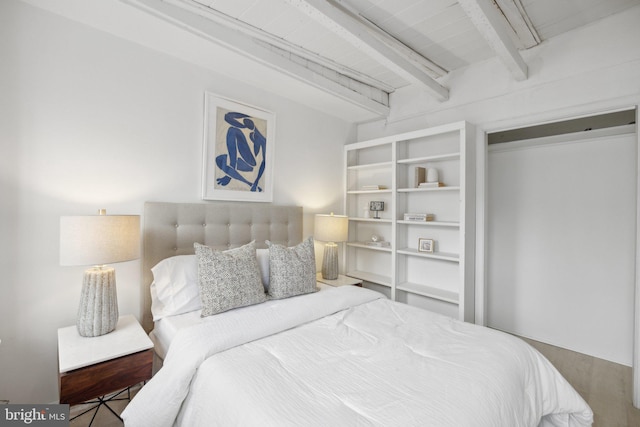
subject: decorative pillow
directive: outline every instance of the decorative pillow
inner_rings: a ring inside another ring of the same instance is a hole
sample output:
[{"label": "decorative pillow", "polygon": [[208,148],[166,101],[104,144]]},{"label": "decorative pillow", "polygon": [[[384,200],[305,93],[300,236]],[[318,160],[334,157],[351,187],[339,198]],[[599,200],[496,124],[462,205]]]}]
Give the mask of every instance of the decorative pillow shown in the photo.
[{"label": "decorative pillow", "polygon": [[256,249],[256,255],[263,285],[266,293],[268,291],[269,285],[269,249]]},{"label": "decorative pillow", "polygon": [[309,237],[308,239],[294,247],[287,247],[266,241],[269,248],[270,280],[268,295],[273,299],[279,299],[314,292],[317,290],[316,283],[316,271],[315,254],[313,238]]},{"label": "decorative pillow", "polygon": [[265,301],[266,297],[262,283],[256,257],[255,241],[241,247],[224,251],[216,251],[209,247],[194,242],[194,244],[198,266],[198,277],[202,307],[202,317],[208,316],[240,307],[261,303]]},{"label": "decorative pillow", "polygon": [[154,278],[151,288],[152,304],[151,309],[154,321],[167,316],[175,315],[197,310],[201,308],[200,294],[197,277],[197,263],[195,255],[179,255],[162,260],[151,269]]}]

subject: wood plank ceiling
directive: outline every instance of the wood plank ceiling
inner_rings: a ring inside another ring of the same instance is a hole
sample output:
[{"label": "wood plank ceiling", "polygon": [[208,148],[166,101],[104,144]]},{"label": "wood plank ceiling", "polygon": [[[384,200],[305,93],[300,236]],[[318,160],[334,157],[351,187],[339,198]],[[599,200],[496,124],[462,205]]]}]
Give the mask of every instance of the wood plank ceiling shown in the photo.
[{"label": "wood plank ceiling", "polygon": [[[447,102],[450,88],[443,82],[450,72],[493,57],[499,58],[515,80],[527,79],[528,69],[521,52],[558,35],[640,4],[639,0],[121,0],[125,4],[133,6],[180,28],[293,79],[368,112],[370,118],[383,117],[389,113],[389,95],[397,89],[411,85],[428,93],[440,102]],[[24,0],[33,3],[45,4],[51,9],[51,3],[37,0]]]}]

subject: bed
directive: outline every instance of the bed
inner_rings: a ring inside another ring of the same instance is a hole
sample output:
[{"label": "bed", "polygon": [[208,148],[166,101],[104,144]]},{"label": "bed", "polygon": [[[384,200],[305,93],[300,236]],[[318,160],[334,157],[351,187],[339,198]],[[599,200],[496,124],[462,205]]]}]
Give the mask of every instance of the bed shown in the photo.
[{"label": "bed", "polygon": [[[310,266],[310,239],[302,240],[302,208],[240,203],[180,204],[146,203],[144,229],[143,286],[149,295],[145,302],[144,326],[150,331],[163,366],[139,392],[122,414],[126,427],[151,426],[457,426],[489,427],[546,426],[590,426],[594,416],[586,403],[544,357],[517,337],[395,302],[372,290],[355,287],[334,288],[310,282]],[[219,276],[214,283],[235,283],[245,292],[259,282],[266,297],[254,294],[254,300],[229,308],[217,287],[213,295],[203,283],[210,279],[203,271]],[[226,259],[243,256],[254,266],[228,276],[216,270],[226,270]]]}]

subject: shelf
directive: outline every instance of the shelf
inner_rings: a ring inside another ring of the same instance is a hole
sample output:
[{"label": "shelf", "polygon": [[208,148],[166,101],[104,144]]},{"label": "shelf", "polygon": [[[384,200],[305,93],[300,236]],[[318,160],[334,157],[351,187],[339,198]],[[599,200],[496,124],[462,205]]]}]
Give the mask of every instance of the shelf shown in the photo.
[{"label": "shelf", "polygon": [[350,170],[358,170],[375,169],[391,167],[394,164],[391,162],[380,162],[378,163],[374,163],[348,166],[347,169]]},{"label": "shelf", "polygon": [[351,190],[347,191],[347,194],[375,194],[390,193],[393,191],[390,189],[383,189],[379,190]]},{"label": "shelf", "polygon": [[398,188],[397,191],[400,192],[428,192],[451,191],[459,191],[461,187],[457,186],[443,186],[445,187],[427,188]]},{"label": "shelf", "polygon": [[453,262],[459,262],[460,258],[458,254],[453,253],[437,252],[429,253],[431,252],[421,252],[416,249],[408,248],[397,249],[397,253],[400,254],[419,257],[442,260]]},{"label": "shelf", "polygon": [[381,218],[378,219],[374,218],[353,217],[352,216],[351,218],[350,216],[349,221],[367,222],[382,223],[392,223],[391,219]]},{"label": "shelf", "polygon": [[443,289],[431,286],[408,282],[396,285],[396,289],[403,291],[424,296],[435,299],[455,304],[459,304],[459,295],[457,292],[445,290]]},{"label": "shelf", "polygon": [[391,287],[391,278],[387,276],[384,276],[357,270],[352,271],[348,271],[345,275],[351,277],[376,284],[387,287]]},{"label": "shelf", "polygon": [[[474,322],[474,272],[471,261],[475,258],[475,234],[463,232],[475,218],[475,193],[469,190],[475,186],[475,128],[465,121],[440,126],[348,144],[344,148],[344,207],[349,220],[351,241],[346,243],[344,254],[346,275],[363,281],[388,287],[382,290],[393,300],[426,307],[446,315],[457,313],[457,319]],[[436,168],[443,187],[414,187],[417,167]],[[368,203],[373,200],[385,201],[384,218],[367,217]],[[434,240],[434,248],[452,252],[419,252],[416,245],[425,235]],[[405,213],[433,213],[437,221],[404,221]],[[384,247],[366,245],[368,235],[384,236],[391,245]],[[372,190],[376,184],[388,187],[381,190]]]},{"label": "shelf", "polygon": [[441,161],[456,160],[460,160],[460,152],[455,152],[457,153],[452,153],[440,155],[429,156],[413,158],[406,159],[402,159],[397,161],[398,164],[417,164],[431,162]]},{"label": "shelf", "polygon": [[355,242],[347,242],[347,246],[352,247],[360,248],[385,252],[391,252],[391,246],[375,246],[367,245],[363,243]]},{"label": "shelf", "polygon": [[414,221],[398,220],[397,222],[398,224],[409,225],[423,226],[432,227],[441,227],[460,228],[460,222],[444,221]]}]

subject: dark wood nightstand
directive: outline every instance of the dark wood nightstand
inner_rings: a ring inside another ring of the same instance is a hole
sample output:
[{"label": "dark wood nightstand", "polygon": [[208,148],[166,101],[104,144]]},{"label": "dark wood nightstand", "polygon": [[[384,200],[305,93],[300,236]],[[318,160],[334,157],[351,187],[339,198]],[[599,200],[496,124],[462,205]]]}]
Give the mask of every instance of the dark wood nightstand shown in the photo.
[{"label": "dark wood nightstand", "polygon": [[107,400],[100,397],[111,393],[116,392],[150,379],[152,375],[153,344],[133,315],[120,316],[116,329],[111,333],[97,337],[83,337],[78,334],[76,326],[72,326],[58,329],[58,347],[60,403],[74,405],[96,399],[99,405],[106,404]]}]

